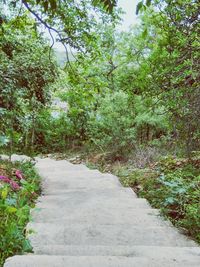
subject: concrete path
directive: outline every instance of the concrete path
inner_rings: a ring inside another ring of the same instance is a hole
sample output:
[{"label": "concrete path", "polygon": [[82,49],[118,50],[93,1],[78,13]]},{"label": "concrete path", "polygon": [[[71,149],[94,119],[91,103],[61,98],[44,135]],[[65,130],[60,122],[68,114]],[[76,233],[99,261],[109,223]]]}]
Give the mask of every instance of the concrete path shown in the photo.
[{"label": "concrete path", "polygon": [[28,224],[28,229],[34,229],[35,233],[29,236],[34,250],[34,254],[10,257],[5,263],[4,267],[148,267],[187,267],[200,266],[200,248],[197,244],[181,234],[169,223],[160,218],[157,210],[151,208],[145,199],[137,198],[133,191],[129,188],[123,188],[116,177],[110,174],[103,174],[96,170],[90,170],[83,165],[74,165],[64,160],[58,161],[48,159],[38,159],[36,167],[43,178],[43,196],[39,198],[36,209],[32,213],[32,222]]}]

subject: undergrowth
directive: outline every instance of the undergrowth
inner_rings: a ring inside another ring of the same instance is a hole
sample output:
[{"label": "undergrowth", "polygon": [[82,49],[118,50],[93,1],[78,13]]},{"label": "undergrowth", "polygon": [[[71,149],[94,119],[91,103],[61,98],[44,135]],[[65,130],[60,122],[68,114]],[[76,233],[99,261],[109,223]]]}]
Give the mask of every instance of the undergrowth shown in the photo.
[{"label": "undergrowth", "polygon": [[30,219],[30,209],[34,207],[34,203],[40,193],[40,179],[33,167],[33,164],[29,162],[21,162],[12,163],[8,161],[1,161],[0,164],[0,232],[0,267],[2,267],[5,261],[5,259],[13,255],[20,254],[24,252],[31,252],[32,248],[26,236],[27,234],[25,230],[26,225]]},{"label": "undergrowth", "polygon": [[139,197],[146,198],[154,208],[160,209],[162,214],[171,220],[173,224],[183,229],[187,234],[200,243],[200,159],[194,158],[189,160],[187,159],[180,159],[173,157],[165,157],[155,164],[146,169],[116,168],[113,172],[120,177],[120,180],[123,185],[132,187]]}]

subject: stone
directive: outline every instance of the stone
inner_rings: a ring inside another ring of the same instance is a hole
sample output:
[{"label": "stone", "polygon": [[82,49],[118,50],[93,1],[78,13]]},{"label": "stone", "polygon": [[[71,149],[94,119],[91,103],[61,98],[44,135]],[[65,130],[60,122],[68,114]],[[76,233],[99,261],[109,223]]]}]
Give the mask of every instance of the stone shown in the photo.
[{"label": "stone", "polygon": [[[144,199],[138,198],[132,189],[122,187],[116,176],[109,174],[103,174],[96,170],[90,170],[85,166],[81,164],[75,165],[65,160],[55,160],[48,158],[36,158],[36,168],[42,178],[43,195],[39,198],[35,209],[31,211],[32,216],[32,220],[27,226],[27,233],[33,247],[34,254],[30,254],[12,257],[7,260],[4,267],[191,267],[200,267],[200,248],[196,243],[180,233],[172,224],[159,216],[159,211],[151,208],[148,202]],[[29,235],[29,230],[33,230],[35,232]]]}]

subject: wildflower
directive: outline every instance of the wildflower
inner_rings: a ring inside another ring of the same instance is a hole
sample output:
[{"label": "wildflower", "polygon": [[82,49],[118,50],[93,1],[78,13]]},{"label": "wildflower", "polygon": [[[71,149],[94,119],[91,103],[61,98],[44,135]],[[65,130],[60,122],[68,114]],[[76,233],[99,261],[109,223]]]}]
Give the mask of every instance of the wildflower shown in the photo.
[{"label": "wildflower", "polygon": [[9,178],[5,176],[0,176],[0,181],[4,181],[2,182],[9,184],[13,190],[19,190],[20,188],[20,187],[16,182]]},{"label": "wildflower", "polygon": [[23,176],[21,171],[20,170],[16,170],[15,172],[15,176],[20,180],[23,179]]},{"label": "wildflower", "polygon": [[10,183],[11,179],[5,176],[0,176],[0,180],[6,183]]},{"label": "wildflower", "polygon": [[10,184],[11,188],[14,190],[19,190],[20,188],[20,187],[15,181],[11,180],[9,184]]}]

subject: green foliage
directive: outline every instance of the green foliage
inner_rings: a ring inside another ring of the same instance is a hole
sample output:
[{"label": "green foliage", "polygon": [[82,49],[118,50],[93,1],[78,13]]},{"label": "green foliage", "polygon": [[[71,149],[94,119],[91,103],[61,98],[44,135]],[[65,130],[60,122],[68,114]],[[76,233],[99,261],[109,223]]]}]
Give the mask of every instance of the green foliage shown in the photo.
[{"label": "green foliage", "polygon": [[152,1],[153,0],[147,0],[145,1],[144,0],[140,1],[137,5],[136,10],[136,14],[138,15],[140,11],[146,10],[146,8],[150,6]]},{"label": "green foliage", "polygon": [[98,5],[99,4],[103,4],[104,8],[109,12],[112,13],[114,6],[116,6],[117,2],[116,0],[94,0],[92,1],[94,6]]},{"label": "green foliage", "polygon": [[171,219],[174,224],[183,228],[186,229],[187,233],[200,242],[200,238],[199,234],[200,228],[199,205],[200,201],[200,189],[199,185],[200,179],[200,175],[199,166],[200,162],[199,158],[194,158],[190,160],[184,159],[177,159],[173,157],[166,157],[156,164],[153,170],[143,170],[135,169],[134,171],[128,170],[122,171],[122,170],[117,173],[119,175],[123,185],[132,187],[140,195],[138,196],[147,198],[153,207],[161,209],[162,213]]},{"label": "green foliage", "polygon": [[70,142],[73,142],[76,132],[73,127],[74,126],[70,118],[66,117],[64,113],[63,112],[57,113],[59,114],[55,116],[48,110],[44,110],[40,114],[35,123],[35,133],[36,137],[35,142],[35,151],[46,153],[51,152],[64,152],[68,149]]},{"label": "green foliage", "polygon": [[[90,20],[88,14],[92,9],[91,3],[85,1],[75,10],[70,1],[63,2],[51,1],[47,3],[43,1],[23,1],[27,9],[37,15],[36,8],[47,15],[42,23],[47,23],[46,19],[48,16],[48,25],[55,26],[54,22],[58,15],[61,16],[56,26],[66,27],[72,31],[68,35],[67,42],[76,49],[74,60],[65,65],[66,74],[64,90],[60,94],[61,99],[67,102],[68,108],[59,119],[52,118],[50,111],[41,111],[44,104],[48,102],[48,90],[44,84],[48,85],[51,80],[46,79],[49,74],[48,70],[52,69],[52,64],[47,67],[46,60],[38,63],[37,58],[40,53],[33,53],[34,57],[30,57],[32,74],[30,74],[30,67],[26,69],[24,65],[29,59],[25,54],[24,49],[21,54],[18,47],[13,43],[8,30],[4,25],[4,32],[10,46],[2,46],[2,51],[6,56],[8,63],[18,66],[13,75],[9,74],[11,82],[5,92],[13,93],[16,83],[20,85],[20,90],[15,91],[15,101],[9,104],[13,107],[7,112],[5,126],[1,134],[10,140],[9,144],[14,144],[19,147],[24,142],[27,151],[31,145],[31,150],[46,147],[53,139],[54,149],[63,150],[70,144],[78,144],[93,143],[102,150],[111,149],[117,153],[122,153],[126,146],[130,152],[136,142],[142,145],[149,143],[153,144],[166,141],[170,147],[177,146],[190,156],[191,151],[199,148],[199,115],[198,62],[199,54],[196,40],[198,27],[197,22],[197,3],[189,1],[174,1],[175,9],[167,2],[147,1],[140,1],[138,6],[140,10],[142,23],[132,29],[127,33],[117,33],[115,27],[119,21],[120,11],[115,10],[112,18],[103,12],[96,2],[94,4],[105,24],[98,20]],[[111,96],[123,92],[127,97],[127,104],[122,97],[121,104],[123,108],[119,111],[113,107]],[[33,46],[38,38],[44,43],[38,34],[31,29],[34,25],[30,22],[29,34],[34,37],[24,47],[25,51]],[[21,21],[17,31],[24,33],[25,25],[27,18],[20,18],[17,22]],[[16,46],[17,61],[8,57]],[[63,14],[67,10],[71,10],[70,19],[66,20]],[[92,24],[89,35],[82,28]],[[83,51],[79,48],[84,45],[88,47]],[[111,5],[109,1],[103,1],[107,6]],[[10,94],[4,94],[4,102],[8,102],[5,97]],[[20,77],[22,73],[26,73],[26,77]],[[113,111],[113,118],[108,114]],[[6,79],[2,83],[5,88]],[[50,147],[42,150],[47,152]],[[24,113],[28,114],[24,120]],[[150,7],[152,3],[156,8]],[[63,41],[66,35],[62,35]],[[20,129],[14,125],[20,125]],[[43,67],[37,68],[38,64]],[[50,128],[45,129],[49,124]],[[25,43],[23,37],[21,41]],[[101,116],[101,120],[96,119]],[[23,136],[19,133],[23,131]],[[79,22],[75,23],[77,18]]]},{"label": "green foliage", "polygon": [[137,132],[137,137],[141,144],[147,142],[151,141],[162,136],[166,135],[170,129],[169,120],[167,114],[165,114],[163,106],[154,107],[152,110],[152,106],[157,102],[154,100],[149,102],[149,99],[143,99],[139,96],[135,96],[135,109],[136,115],[134,119],[135,124],[135,128]]},{"label": "green foliage", "polygon": [[49,59],[49,47],[39,33],[34,30],[34,22],[25,15],[24,15],[12,20],[2,23],[0,30],[0,62],[0,74],[2,78],[0,81],[1,92],[0,97],[1,110],[0,114],[1,124],[0,135],[5,137],[4,140],[4,145],[8,145],[10,148],[10,153],[22,144],[25,146],[26,150],[34,145],[34,123],[38,113],[49,101],[50,97],[50,89],[49,85],[55,80],[56,72],[56,65]]},{"label": "green foliage", "polygon": [[198,21],[198,6],[197,1],[173,1],[164,5],[158,3],[155,5],[162,9],[162,12],[149,9],[144,14],[143,21],[148,33],[144,40],[149,42],[148,48],[149,52],[145,62],[141,62],[141,71],[144,70],[140,75],[140,79],[146,80],[148,87],[145,88],[145,92],[152,96],[157,96],[159,93],[159,102],[165,106],[171,116],[174,126],[174,135],[179,137],[177,141],[184,146],[188,156],[194,148],[198,148],[200,144],[198,140],[199,132],[199,90],[198,85],[199,81],[198,66],[199,51],[197,43]]},{"label": "green foliage", "polygon": [[130,151],[133,147],[135,142],[135,130],[133,124],[134,119],[133,115],[130,111],[128,100],[128,95],[121,91],[113,94],[109,94],[105,97],[99,100],[99,106],[90,116],[88,123],[88,127],[89,137],[92,142],[98,147],[102,150],[109,149],[120,155],[127,151],[127,146]]},{"label": "green foliage", "polygon": [[[74,139],[79,140],[82,144],[86,142],[91,143],[101,150],[110,149],[117,154],[123,154],[132,150],[136,142],[144,143],[149,142],[166,134],[170,131],[169,118],[163,105],[156,106],[157,98],[149,98],[138,94],[138,88],[141,84],[136,84],[130,76],[131,72],[135,72],[134,68],[139,66],[132,64],[129,68],[130,60],[134,61],[136,59],[130,57],[130,46],[136,46],[136,49],[143,49],[142,40],[135,42],[134,37],[128,40],[129,37],[125,34],[121,37],[114,32],[114,25],[108,23],[106,26],[99,24],[96,30],[99,36],[93,44],[93,50],[88,53],[86,58],[82,53],[76,53],[77,62],[71,62],[71,66],[65,69],[69,72],[67,81],[68,87],[65,92],[61,93],[60,97],[68,103],[69,108],[66,115],[66,119],[72,129]],[[72,140],[68,134],[68,140]],[[70,132],[66,129],[66,134]]]},{"label": "green foliage", "polygon": [[24,179],[19,182],[11,173],[8,177],[20,184],[20,189],[16,191],[12,189],[9,185],[2,182],[0,182],[0,218],[1,222],[0,227],[0,266],[3,266],[4,260],[10,256],[24,252],[30,252],[32,248],[28,241],[26,236],[25,227],[27,223],[30,219],[30,209],[34,207],[34,202],[40,192],[40,179],[35,172],[31,163],[17,163],[11,166],[9,162],[1,162],[0,168],[2,166],[7,169],[8,173],[14,169],[19,169],[22,171]]},{"label": "green foliage", "polygon": [[[67,51],[67,44],[74,48],[78,50],[91,49],[90,42],[94,37],[93,34],[95,27],[99,20],[103,22],[105,17],[111,20],[116,16],[114,8],[116,4],[116,0],[86,0],[77,2],[73,0],[62,1],[58,0],[45,1],[35,0],[22,0],[24,1],[16,0],[15,1],[9,0],[5,0],[4,2],[9,9],[12,10],[13,16],[17,16],[17,14],[23,11],[25,12],[28,11],[36,20],[35,27],[38,27],[40,25],[44,26],[50,33],[52,38],[52,42],[54,43],[54,38],[56,35],[56,40],[63,44]],[[95,16],[92,15],[95,13]]]}]

